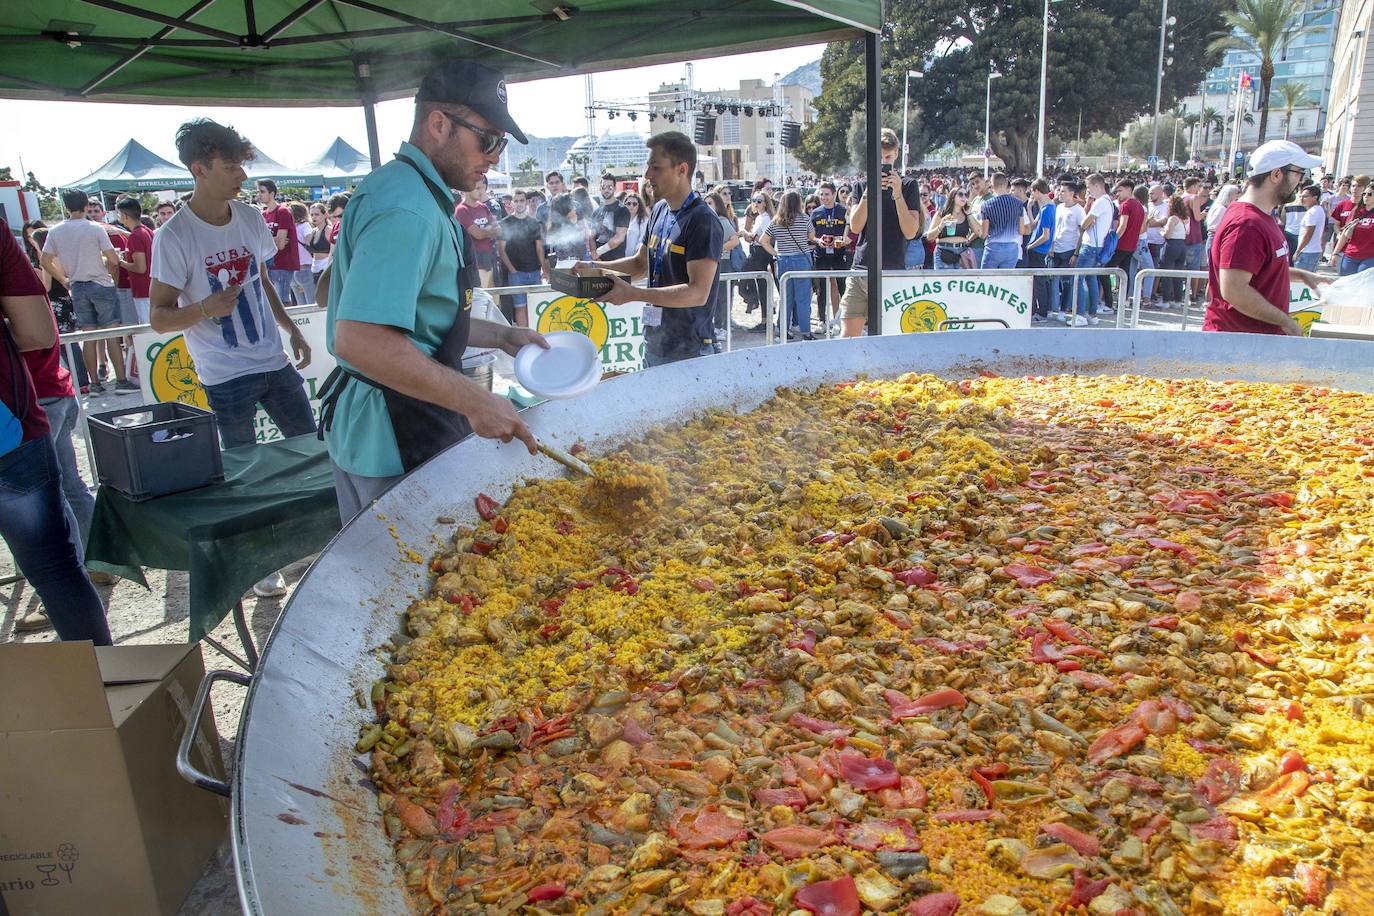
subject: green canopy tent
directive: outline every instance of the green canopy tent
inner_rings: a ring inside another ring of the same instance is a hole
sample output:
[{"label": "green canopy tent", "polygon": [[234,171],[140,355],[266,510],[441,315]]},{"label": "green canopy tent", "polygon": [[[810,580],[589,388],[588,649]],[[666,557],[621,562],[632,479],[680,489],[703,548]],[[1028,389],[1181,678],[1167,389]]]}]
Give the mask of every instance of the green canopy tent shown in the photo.
[{"label": "green canopy tent", "polygon": [[162,158],[131,138],[109,161],[85,177],[62,186],[75,188],[90,194],[137,191],[188,190],[193,187],[193,178],[185,168]]},{"label": "green canopy tent", "polygon": [[311,162],[303,166],[301,170],[317,172],[322,175],[326,186],[335,187],[356,185],[372,170],[372,164],[369,157],[356,149],[340,137],[336,137],[332,144]]},{"label": "green canopy tent", "polygon": [[244,184],[244,188],[252,188],[259,179],[268,179],[274,181],[279,187],[308,188],[324,187],[324,179],[318,171],[293,169],[275,160],[253,145],[254,159],[244,163],[244,169],[248,177]]},{"label": "green canopy tent", "polygon": [[[517,81],[594,72],[863,36],[867,54],[868,174],[878,172],[880,0],[575,0],[239,0],[8,0],[0,6],[0,98],[242,105],[363,105],[373,166],[381,164],[373,105],[379,100],[412,95],[425,69],[437,58],[461,55],[490,63]],[[870,326],[877,328],[879,270],[870,268]],[[869,219],[880,232],[881,207]]]}]

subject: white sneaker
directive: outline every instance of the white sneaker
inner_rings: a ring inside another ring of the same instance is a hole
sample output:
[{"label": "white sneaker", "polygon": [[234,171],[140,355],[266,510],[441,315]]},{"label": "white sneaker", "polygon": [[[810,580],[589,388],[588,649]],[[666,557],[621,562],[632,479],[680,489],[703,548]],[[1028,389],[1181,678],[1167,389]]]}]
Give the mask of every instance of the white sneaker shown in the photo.
[{"label": "white sneaker", "polygon": [[283,575],[278,571],[265,577],[253,586],[253,593],[260,598],[275,598],[284,596],[287,592],[286,584]]},{"label": "white sneaker", "polygon": [[1068,322],[1070,317],[1068,312],[1056,311],[1050,314],[1055,321],[1064,322]]},{"label": "white sneaker", "polygon": [[1089,322],[1086,316],[1079,314],[1072,322],[1072,327],[1084,327],[1088,326]]},{"label": "white sneaker", "polygon": [[1098,326],[1101,322],[1100,317],[1091,315],[1087,317],[1087,322],[1089,326]]}]

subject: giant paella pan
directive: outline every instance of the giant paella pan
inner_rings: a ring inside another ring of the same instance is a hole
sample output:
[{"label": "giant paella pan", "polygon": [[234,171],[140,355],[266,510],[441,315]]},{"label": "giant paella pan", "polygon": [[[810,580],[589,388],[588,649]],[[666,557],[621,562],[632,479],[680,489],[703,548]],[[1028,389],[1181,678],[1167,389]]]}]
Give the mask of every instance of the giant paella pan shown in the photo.
[{"label": "giant paella pan", "polygon": [[566,480],[517,449],[470,438],[419,469],[347,527],[307,573],[270,637],[244,707],[231,780],[234,857],[246,913],[560,912],[599,913],[987,913],[1374,912],[1374,712],[1369,509],[1374,478],[1374,378],[1367,343],[1164,332],[993,331],[876,338],[735,352],[614,380],[580,401],[542,404],[526,413],[538,437],[582,448],[602,472],[642,467],[646,483],[633,505],[606,506],[593,482]]}]

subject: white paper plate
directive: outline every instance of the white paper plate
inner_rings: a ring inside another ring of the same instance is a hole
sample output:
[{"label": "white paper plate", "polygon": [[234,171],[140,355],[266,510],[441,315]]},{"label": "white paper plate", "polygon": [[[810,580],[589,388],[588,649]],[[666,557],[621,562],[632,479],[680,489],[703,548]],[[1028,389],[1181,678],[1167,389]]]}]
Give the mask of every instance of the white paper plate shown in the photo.
[{"label": "white paper plate", "polygon": [[558,331],[544,335],[551,348],[546,350],[535,344],[527,344],[517,353],[514,362],[516,376],[521,385],[536,395],[552,399],[576,397],[592,389],[600,379],[601,369],[599,354],[595,345],[587,336],[573,331]]}]

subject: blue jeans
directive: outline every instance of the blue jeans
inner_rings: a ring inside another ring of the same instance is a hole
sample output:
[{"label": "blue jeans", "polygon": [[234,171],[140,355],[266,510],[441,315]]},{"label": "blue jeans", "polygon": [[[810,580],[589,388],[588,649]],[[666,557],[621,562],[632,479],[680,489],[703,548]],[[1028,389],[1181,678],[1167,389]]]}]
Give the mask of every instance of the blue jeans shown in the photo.
[{"label": "blue jeans", "polygon": [[[934,268],[936,271],[957,270],[962,269],[959,259],[952,263],[946,263],[941,256],[941,248],[937,243],[934,259]],[[955,251],[951,248],[945,248],[946,251]],[[962,258],[962,251],[960,255]]]},{"label": "blue jeans", "polygon": [[925,251],[923,239],[919,236],[907,241],[905,250],[904,265],[905,270],[923,269],[925,258]]},{"label": "blue jeans", "polygon": [[90,489],[82,477],[75,454],[72,437],[80,415],[80,404],[76,397],[43,398],[40,403],[48,417],[50,426],[50,436],[59,464],[65,511],[78,534],[78,558],[84,563],[84,549],[89,537],[95,501]]},{"label": "blue jeans", "polygon": [[204,386],[209,404],[215,414],[223,448],[227,449],[257,443],[254,423],[259,403],[286,438],[316,431],[315,415],[305,391],[302,377],[291,364],[278,370],[242,376],[220,384]]},{"label": "blue jeans", "polygon": [[1016,242],[986,242],[981,263],[981,268],[986,270],[997,269],[1014,269],[1020,258],[1020,245]]},{"label": "blue jeans", "polygon": [[[311,268],[308,266],[294,272],[292,285],[297,294],[297,305],[315,303],[315,281]],[[290,304],[283,300],[283,304]]]},{"label": "blue jeans", "polygon": [[[807,278],[787,281],[785,293],[786,313],[791,324],[797,326],[802,334],[810,333],[811,309],[811,280]],[[802,253],[801,255],[780,255],[777,260],[777,274],[780,278],[785,274],[792,271],[807,271],[812,269],[811,257]]]},{"label": "blue jeans", "polygon": [[97,645],[112,645],[104,608],[79,559],[77,534],[63,505],[61,468],[49,437],[31,439],[0,459],[0,535],[8,545],[17,567],[38,594],[57,633],[62,640],[90,640]]},{"label": "blue jeans", "polygon": [[295,276],[295,271],[269,268],[267,272],[270,281],[284,306],[291,304],[291,295],[292,283]]},{"label": "blue jeans", "polygon": [[[1049,293],[1049,312],[1071,311],[1072,301],[1071,286],[1072,278],[1053,279],[1050,284]],[[1047,259],[1047,266],[1054,268],[1067,268],[1071,266],[1073,251],[1067,252],[1052,252]]]},{"label": "blue jeans", "polygon": [[1341,261],[1339,271],[1340,276],[1346,276],[1358,273],[1367,270],[1374,269],[1374,258],[1356,259],[1343,255]]},{"label": "blue jeans", "polygon": [[[539,269],[527,271],[510,271],[509,276],[509,286],[524,286],[539,285],[542,281],[542,275]],[[519,308],[527,307],[527,294],[523,293],[509,295],[509,297],[513,306]]]},{"label": "blue jeans", "polygon": [[1191,270],[1198,270],[1202,269],[1202,261],[1205,244],[1201,243],[1185,243],[1184,254],[1184,269]]},{"label": "blue jeans", "polygon": [[1306,252],[1297,254],[1293,265],[1300,269],[1311,271],[1317,270],[1321,252]]},{"label": "blue jeans", "polygon": [[[1134,293],[1138,274],[1141,270],[1152,269],[1156,266],[1148,243],[1143,232],[1140,241],[1137,246],[1130,276],[1129,289]],[[1154,287],[1154,277],[1146,277],[1141,288],[1141,297],[1143,302],[1149,300]]]},{"label": "blue jeans", "polygon": [[[1095,316],[1098,308],[1100,283],[1098,276],[1085,276],[1080,279],[1080,306],[1086,297],[1086,315]],[[1080,248],[1076,267],[1087,268],[1100,266],[1101,256],[1101,248],[1096,246],[1089,246],[1085,245]]]}]

